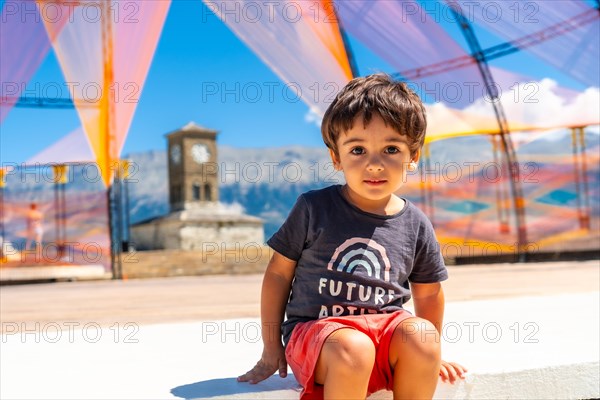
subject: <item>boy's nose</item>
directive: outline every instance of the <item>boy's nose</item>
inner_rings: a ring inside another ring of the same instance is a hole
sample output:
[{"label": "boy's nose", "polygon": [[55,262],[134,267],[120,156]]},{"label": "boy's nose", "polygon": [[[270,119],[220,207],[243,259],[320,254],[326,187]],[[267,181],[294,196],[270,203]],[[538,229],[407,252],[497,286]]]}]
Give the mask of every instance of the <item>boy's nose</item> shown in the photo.
[{"label": "boy's nose", "polygon": [[378,157],[372,157],[368,160],[367,169],[370,171],[380,171],[384,169],[383,163],[381,159]]}]

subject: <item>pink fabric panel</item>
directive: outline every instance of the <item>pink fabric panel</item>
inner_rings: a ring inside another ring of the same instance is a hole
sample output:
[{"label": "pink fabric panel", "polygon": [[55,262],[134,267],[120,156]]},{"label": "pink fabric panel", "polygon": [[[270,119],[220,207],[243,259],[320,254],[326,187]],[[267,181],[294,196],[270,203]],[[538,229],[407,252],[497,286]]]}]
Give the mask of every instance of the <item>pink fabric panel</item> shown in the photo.
[{"label": "pink fabric panel", "polygon": [[[348,77],[344,69],[339,63],[331,49],[322,39],[323,33],[328,31],[329,27],[318,26],[332,23],[327,19],[331,17],[322,15],[314,21],[311,13],[316,3],[308,1],[295,1],[291,0],[270,2],[241,1],[227,0],[222,1],[203,0],[207,7],[212,11],[267,65],[275,72],[297,98],[303,100],[315,114],[322,115],[337,94],[348,81]],[[241,18],[242,10],[248,10],[248,16]]]},{"label": "pink fabric panel", "polygon": [[[415,2],[377,1],[362,0],[358,1],[336,1],[339,16],[345,29],[377,54],[396,68],[398,72],[433,64],[468,55],[466,51],[448,35],[440,25],[424,10]],[[476,63],[466,67],[417,79],[410,80],[427,100],[443,102],[457,108],[462,108],[484,94],[485,89]]]},{"label": "pink fabric panel", "polygon": [[11,0],[5,2],[0,15],[0,74],[1,90],[0,95],[15,99],[7,103],[3,102],[0,108],[0,123],[2,122],[18,98],[28,82],[46,56],[51,44],[47,35],[36,4],[35,0],[25,0],[15,1]]},{"label": "pink fabric panel", "polygon": [[120,92],[115,99],[115,121],[117,144],[117,156],[121,154],[148,72],[164,25],[171,1],[124,1],[119,3],[122,19],[114,25],[114,80],[113,87]]},{"label": "pink fabric panel", "polygon": [[42,164],[49,164],[75,162],[95,162],[95,157],[82,128],[78,128],[66,135],[50,146],[26,161],[27,165]]},{"label": "pink fabric panel", "polygon": [[493,1],[489,0],[477,1],[457,0],[463,10],[463,14],[471,21],[484,27],[504,38],[509,42],[544,30],[549,37],[556,26],[564,32],[547,40],[523,49],[531,53],[584,83],[593,86],[599,86],[600,80],[600,60],[599,44],[600,20],[598,11],[583,1],[562,0],[517,2],[513,1]]}]

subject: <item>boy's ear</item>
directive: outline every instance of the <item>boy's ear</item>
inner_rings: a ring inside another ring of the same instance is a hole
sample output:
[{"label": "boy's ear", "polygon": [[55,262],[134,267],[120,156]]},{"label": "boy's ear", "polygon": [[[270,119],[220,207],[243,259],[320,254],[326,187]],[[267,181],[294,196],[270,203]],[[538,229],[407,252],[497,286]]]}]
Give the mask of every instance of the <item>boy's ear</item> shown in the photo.
[{"label": "boy's ear", "polygon": [[338,171],[342,169],[341,168],[339,160],[334,151],[330,148],[329,149],[329,153],[333,163],[334,167],[334,169]]},{"label": "boy's ear", "polygon": [[418,149],[411,158],[411,162],[418,163],[421,155],[421,149]]},{"label": "boy's ear", "polygon": [[411,159],[407,166],[408,171],[413,172],[417,171],[418,166],[418,162],[420,158],[420,149],[414,152],[412,156],[411,154]]}]

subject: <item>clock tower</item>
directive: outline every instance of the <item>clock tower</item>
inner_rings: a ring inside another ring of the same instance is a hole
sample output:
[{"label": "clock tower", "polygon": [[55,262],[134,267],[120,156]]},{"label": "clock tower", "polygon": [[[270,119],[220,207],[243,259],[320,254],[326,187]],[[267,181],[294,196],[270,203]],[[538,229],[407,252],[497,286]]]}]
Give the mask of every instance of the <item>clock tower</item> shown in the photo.
[{"label": "clock tower", "polygon": [[[137,250],[161,250],[165,249],[187,251],[223,251],[225,255],[231,249],[237,249],[264,243],[263,221],[257,217],[244,214],[243,209],[239,204],[227,204],[219,202],[219,169],[217,161],[216,131],[205,128],[191,122],[185,126],[166,135],[168,142],[168,164],[170,213],[162,216],[154,217],[131,226],[131,241]],[[204,261],[197,264],[198,271],[206,271],[205,257],[193,257]],[[180,263],[189,264],[188,258]]]},{"label": "clock tower", "polygon": [[218,172],[216,139],[217,131],[205,128],[191,122],[182,128],[166,135],[168,142],[169,199],[170,208],[172,212],[181,210],[194,208],[211,203],[218,202],[219,189],[218,184]]}]

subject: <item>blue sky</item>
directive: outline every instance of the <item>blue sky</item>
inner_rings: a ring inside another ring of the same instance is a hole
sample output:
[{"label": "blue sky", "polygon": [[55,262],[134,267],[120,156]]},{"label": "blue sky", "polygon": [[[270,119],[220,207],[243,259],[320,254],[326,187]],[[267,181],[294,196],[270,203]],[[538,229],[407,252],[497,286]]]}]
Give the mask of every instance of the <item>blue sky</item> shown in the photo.
[{"label": "blue sky", "polygon": [[[166,148],[164,134],[180,127],[191,121],[221,132],[218,139],[219,144],[243,147],[264,147],[294,145],[322,146],[319,127],[305,119],[309,107],[286,91],[283,82],[215,16],[198,0],[174,0],[172,4],[134,116],[123,154]],[[74,109],[63,110],[47,109],[13,108],[0,128],[0,155],[2,162],[22,162],[36,154],[79,126],[80,122]],[[580,90],[584,87],[553,68],[526,54],[520,53],[494,61],[494,65],[523,72],[537,79],[551,77],[565,86]],[[65,98],[68,94],[55,54],[51,51],[28,85],[30,95],[36,95],[51,83],[57,83],[64,88],[62,94]],[[203,90],[203,85],[210,84],[222,85],[229,90],[256,82],[261,86],[266,82],[276,82],[274,97],[270,100],[266,89],[256,102],[243,96],[236,99],[234,94],[207,96]],[[350,38],[361,75],[378,71],[395,72],[395,70],[355,40]],[[483,48],[502,42],[498,38],[477,28]],[[464,40],[456,28],[441,22],[465,49]]]}]

